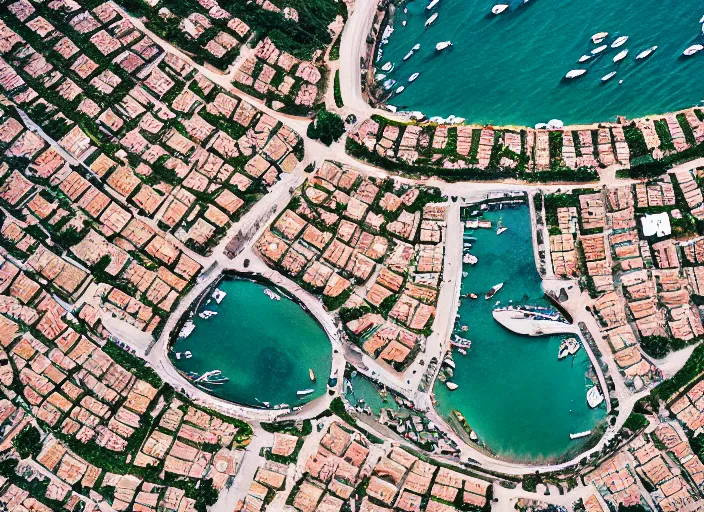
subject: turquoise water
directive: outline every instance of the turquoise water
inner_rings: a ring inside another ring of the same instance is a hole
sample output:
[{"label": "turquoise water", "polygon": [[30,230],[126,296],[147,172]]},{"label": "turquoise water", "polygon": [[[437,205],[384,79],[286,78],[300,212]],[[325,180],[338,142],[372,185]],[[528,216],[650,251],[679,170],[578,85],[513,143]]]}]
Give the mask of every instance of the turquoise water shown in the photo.
[{"label": "turquoise water", "polygon": [[[693,106],[704,98],[699,76],[704,68],[704,53],[682,59],[682,51],[694,43],[704,44],[699,18],[704,14],[704,3],[700,0],[532,0],[524,6],[520,0],[507,0],[511,9],[498,16],[490,15],[491,7],[500,0],[441,0],[434,10],[440,15],[432,26],[425,30],[428,0],[415,0],[402,5],[395,18],[393,33],[376,68],[388,61],[394,62],[397,68],[388,76],[407,86],[405,91],[389,101],[408,110],[420,110],[428,116],[461,116],[474,123],[529,126],[555,118],[571,124],[607,121],[618,115],[634,117]],[[604,43],[611,43],[616,36],[627,35],[631,38],[618,49],[609,49],[582,65],[576,61],[596,46],[590,40],[591,35],[603,31],[611,33]],[[562,80],[567,71],[581,67],[588,70],[587,74],[569,82]],[[655,45],[660,47],[649,59],[635,61],[636,53]],[[439,54],[435,49],[435,43],[450,39],[455,46]],[[623,49],[630,49],[628,57],[616,65],[611,60]],[[401,58],[418,42],[421,49],[405,63]],[[602,85],[600,78],[614,69],[619,73],[610,81]],[[406,78],[416,71],[421,76],[409,85]],[[408,14],[402,13],[404,5],[408,7]],[[407,26],[400,24],[406,18]]]},{"label": "turquoise water", "polygon": [[[485,214],[495,225],[500,218],[508,230],[498,237],[493,229],[466,231],[465,236],[473,235],[477,239],[471,251],[479,260],[476,266],[463,265],[467,275],[462,284],[462,294],[473,292],[480,296],[477,300],[463,299],[459,311],[459,325],[469,325],[468,331],[459,335],[472,340],[472,345],[466,356],[455,353],[453,359],[456,365],[453,381],[460,387],[450,392],[443,383],[437,382],[435,389],[439,413],[449,415],[454,408],[460,410],[479,437],[492,451],[502,457],[521,460],[553,460],[568,451],[577,450],[585,441],[571,441],[568,434],[591,430],[605,415],[605,409],[589,409],[586,400],[585,374],[591,367],[588,357],[582,348],[574,358],[558,361],[557,355],[562,336],[550,336],[534,338],[513,334],[494,321],[491,312],[497,300],[506,305],[510,300],[521,304],[548,305],[543,297],[532,251],[529,214],[526,205],[516,209]],[[502,282],[505,286],[489,301],[482,296],[493,286]]]},{"label": "turquoise water", "polygon": [[[221,282],[218,288],[228,293],[219,305],[213,300],[198,309],[217,311],[217,315],[205,320],[194,314],[195,331],[187,338],[176,341],[173,348],[174,352],[191,351],[193,355],[190,359],[175,360],[173,352],[170,354],[173,364],[182,371],[199,373],[219,369],[230,381],[220,386],[211,386],[214,395],[234,402],[251,405],[268,402],[272,405],[284,403],[294,406],[302,404],[295,392],[314,387],[315,393],[306,397],[307,401],[324,393],[331,368],[331,345],[322,327],[295,302],[283,296],[280,301],[271,300],[264,293],[265,285],[235,278]],[[313,369],[317,379],[315,383],[309,379],[309,368]]]},{"label": "turquoise water", "polygon": [[[398,411],[398,405],[389,392],[387,395],[387,400],[384,401],[377,386],[368,379],[355,372],[355,375],[351,377],[350,381],[352,385],[352,391],[346,390],[345,397],[352,406],[358,406],[368,405],[375,415],[379,415],[382,408]],[[361,399],[365,402],[360,403]]]}]

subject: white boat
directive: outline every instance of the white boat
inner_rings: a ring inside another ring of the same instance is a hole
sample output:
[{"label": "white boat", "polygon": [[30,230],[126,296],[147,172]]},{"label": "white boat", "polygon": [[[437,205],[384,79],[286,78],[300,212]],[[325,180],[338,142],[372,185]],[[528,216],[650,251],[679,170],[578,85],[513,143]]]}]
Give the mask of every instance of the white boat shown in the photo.
[{"label": "white boat", "polygon": [[436,49],[437,51],[441,51],[447,48],[452,46],[452,42],[450,41],[444,41],[436,44]]},{"label": "white boat", "polygon": [[629,36],[622,36],[618,38],[611,44],[611,48],[616,48],[622,46],[629,38]]},{"label": "white boat", "polygon": [[212,293],[212,297],[216,302],[216,303],[220,304],[223,299],[225,298],[226,294],[227,293],[219,289],[217,289]]},{"label": "white boat", "polygon": [[264,290],[264,294],[268,296],[270,299],[279,301],[281,299],[280,295],[277,294],[268,288]]},{"label": "white boat", "polygon": [[595,44],[599,44],[608,36],[608,32],[601,32],[594,34],[591,38],[592,42]]},{"label": "white boat", "polygon": [[217,312],[208,310],[205,311],[203,311],[197,315],[201,318],[206,319],[207,319],[213,316],[217,316]]},{"label": "white boat", "polygon": [[192,333],[195,328],[195,324],[191,321],[189,320],[187,321],[186,321],[179,333],[179,338],[186,338]]},{"label": "white boat", "polygon": [[699,21],[699,23],[704,24],[704,16],[702,16]]},{"label": "white boat", "polygon": [[184,352],[184,356],[186,359],[190,359],[192,356],[192,355],[191,351],[186,351]]},{"label": "white boat", "polygon": [[495,16],[504,12],[509,8],[509,4],[497,4],[493,6],[491,11]]},{"label": "white boat", "polygon": [[616,71],[613,71],[609,73],[601,78],[601,82],[605,82],[609,80],[614,77],[617,73]]},{"label": "white boat", "polygon": [[653,52],[657,50],[658,46],[652,46],[652,47],[646,50],[639,53],[636,57],[637,60],[644,59],[650,56]]},{"label": "white boat", "polygon": [[420,49],[421,45],[418,43],[416,44],[412,47],[413,52],[414,51],[418,51]]},{"label": "white boat", "polygon": [[414,81],[415,80],[419,77],[420,73],[416,72],[417,73],[413,73],[408,79],[408,81],[409,83]]},{"label": "white boat", "polygon": [[500,283],[492,287],[492,289],[485,295],[485,299],[488,300],[492,298],[499,290],[501,290],[504,285],[504,283]]},{"label": "white boat", "polygon": [[609,45],[601,45],[591,50],[591,54],[594,55],[598,54],[602,52],[609,47],[607,46]]},{"label": "white boat", "polygon": [[458,388],[458,384],[451,382],[447,381],[446,384],[447,388],[452,391],[457,389]]},{"label": "white boat", "polygon": [[405,86],[399,86],[395,91],[396,94],[400,94],[401,93],[405,90]]},{"label": "white boat", "polygon": [[403,61],[407,61],[408,59],[414,55],[414,51],[412,50],[411,50],[403,57]]},{"label": "white boat", "polygon": [[449,358],[444,359],[443,364],[453,369],[457,368],[453,360],[448,357]]},{"label": "white boat", "polygon": [[427,28],[435,22],[439,15],[439,13],[433,13],[435,14],[431,15],[425,23],[425,28]]},{"label": "white boat", "polygon": [[604,396],[600,392],[597,386],[592,386],[587,392],[587,401],[590,408],[594,408],[601,404],[604,400]]},{"label": "white boat", "polygon": [[592,56],[590,55],[583,55],[579,58],[578,62],[581,63],[585,62],[592,58]]},{"label": "white boat", "polygon": [[500,220],[499,222],[496,233],[497,235],[501,235],[503,233],[508,230],[508,228],[504,226],[502,226]]},{"label": "white boat", "polygon": [[375,79],[378,81],[381,81],[385,79],[387,75],[383,73],[382,73],[375,75]]},{"label": "white boat", "polygon": [[626,49],[619,52],[615,57],[614,55],[613,62],[615,63],[619,62],[624,59],[625,59],[629,52],[630,51]]},{"label": "white boat", "polygon": [[688,56],[689,56],[693,55],[702,50],[704,50],[704,46],[700,44],[696,44],[689,47],[685,50],[684,49],[683,55]]},{"label": "white boat", "polygon": [[381,67],[382,71],[387,72],[391,71],[393,68],[393,63],[391,62],[387,62]]},{"label": "white boat", "polygon": [[572,79],[581,76],[587,72],[587,70],[583,69],[576,69],[568,72],[565,76],[565,78]]},{"label": "white boat", "polygon": [[383,85],[384,89],[387,90],[391,89],[392,86],[396,84],[396,81],[392,79],[389,79],[385,81],[384,80]]},{"label": "white boat", "polygon": [[431,2],[427,5],[426,10],[430,10],[434,8],[439,2],[439,0],[431,0]]},{"label": "white boat", "polygon": [[590,430],[582,432],[581,432],[574,434],[571,433],[569,438],[573,440],[588,436],[592,433],[591,432]]},{"label": "white boat", "polygon": [[301,390],[297,391],[297,395],[300,397],[304,397],[314,393],[315,390],[311,388],[303,390]]},{"label": "white boat", "polygon": [[464,263],[472,265],[476,264],[478,262],[478,258],[475,256],[471,254],[468,253],[463,256],[463,263]]}]

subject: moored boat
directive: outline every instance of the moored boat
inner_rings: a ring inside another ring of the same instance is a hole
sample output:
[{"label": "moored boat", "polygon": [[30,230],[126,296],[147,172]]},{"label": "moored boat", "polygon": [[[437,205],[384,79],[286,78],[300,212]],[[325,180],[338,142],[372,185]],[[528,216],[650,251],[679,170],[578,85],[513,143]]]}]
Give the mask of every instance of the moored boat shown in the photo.
[{"label": "moored boat", "polygon": [[457,389],[459,387],[458,384],[451,382],[447,381],[449,382],[446,382],[446,385],[449,390],[453,391]]},{"label": "moored boat", "polygon": [[601,78],[602,83],[603,82],[606,82],[615,76],[618,73],[615,71],[613,71],[609,73]]},{"label": "moored boat", "polygon": [[468,253],[463,256],[463,263],[464,263],[472,265],[476,264],[478,262],[478,258],[475,256],[471,254]]},{"label": "moored boat", "polygon": [[616,48],[622,46],[629,38],[629,36],[622,36],[618,38],[611,44],[611,48]]},{"label": "moored boat", "polygon": [[565,78],[571,79],[576,78],[581,76],[587,72],[587,70],[583,69],[576,69],[568,72],[565,76]]},{"label": "moored boat", "polygon": [[604,401],[604,397],[599,390],[598,386],[592,386],[587,392],[587,401],[590,408],[595,408],[599,405]]},{"label": "moored boat", "polygon": [[624,59],[625,59],[629,52],[629,50],[625,49],[620,52],[613,58],[613,62],[616,63]]},{"label": "moored boat", "polygon": [[388,72],[392,70],[393,68],[393,63],[391,62],[387,62],[381,67],[382,71]]},{"label": "moored boat", "polygon": [[400,94],[401,93],[405,90],[405,86],[399,86],[395,91],[396,94]]},{"label": "moored boat", "polygon": [[594,44],[598,44],[602,42],[608,35],[608,32],[601,32],[594,34],[591,38],[591,39]]},{"label": "moored boat", "polygon": [[425,23],[425,28],[427,28],[435,22],[439,15],[439,13],[435,13],[427,19]]},{"label": "moored boat", "polygon": [[652,53],[658,49],[658,46],[653,46],[648,49],[639,53],[636,57],[636,60],[640,60],[649,57]]},{"label": "moored boat", "polygon": [[582,55],[578,60],[579,63],[582,63],[587,61],[593,57],[590,55]]},{"label": "moored boat", "polygon": [[570,439],[574,440],[588,436],[591,434],[591,430],[586,431],[577,433],[571,433],[570,435]]},{"label": "moored boat", "polygon": [[427,5],[426,10],[430,10],[434,8],[439,2],[439,0],[431,0],[431,2]]},{"label": "moored boat", "polygon": [[504,12],[509,8],[509,4],[497,4],[493,6],[491,11],[495,16]]},{"label": "moored boat", "polygon": [[437,43],[435,48],[436,48],[437,51],[441,51],[447,48],[452,46],[452,42],[448,40],[449,41],[445,41]]},{"label": "moored boat", "polygon": [[420,73],[416,72],[417,73],[413,73],[408,79],[409,84],[410,83],[417,79],[419,77]]},{"label": "moored boat", "polygon": [[407,61],[408,59],[414,55],[414,51],[412,50],[411,50],[403,57],[403,61]]},{"label": "moored boat", "polygon": [[704,45],[698,44],[696,44],[691,46],[684,50],[683,55],[688,56],[689,56],[693,55],[702,50],[704,50]]},{"label": "moored boat", "polygon": [[591,54],[594,55],[598,54],[602,52],[609,47],[607,46],[609,45],[602,45],[591,50]]},{"label": "moored boat", "polygon": [[312,368],[309,368],[309,374],[310,380],[314,382],[316,381],[316,377],[314,372]]},{"label": "moored boat", "polygon": [[301,390],[297,391],[297,396],[300,397],[304,397],[314,393],[315,390],[311,388],[303,390]]},{"label": "moored boat", "polygon": [[492,287],[492,289],[485,295],[485,299],[488,300],[492,298],[499,290],[501,290],[504,285],[504,283],[500,283]]}]

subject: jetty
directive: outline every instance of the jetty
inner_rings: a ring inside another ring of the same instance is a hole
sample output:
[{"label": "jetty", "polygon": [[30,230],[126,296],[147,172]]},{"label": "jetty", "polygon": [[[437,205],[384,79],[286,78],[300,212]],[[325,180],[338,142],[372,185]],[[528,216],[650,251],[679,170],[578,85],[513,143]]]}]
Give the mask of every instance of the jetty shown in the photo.
[{"label": "jetty", "polygon": [[541,308],[526,306],[508,306],[508,307],[496,309],[492,312],[493,317],[496,321],[509,330],[518,334],[530,336],[542,336],[546,335],[570,333],[574,332],[574,327],[563,318],[557,311],[550,308]]}]

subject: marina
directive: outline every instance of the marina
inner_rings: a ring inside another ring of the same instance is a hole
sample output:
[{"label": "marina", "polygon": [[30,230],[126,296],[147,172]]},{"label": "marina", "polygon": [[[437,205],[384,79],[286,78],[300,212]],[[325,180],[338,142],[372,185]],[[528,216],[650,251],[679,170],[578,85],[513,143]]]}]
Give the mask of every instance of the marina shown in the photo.
[{"label": "marina", "polygon": [[[569,434],[593,429],[606,415],[603,407],[589,408],[586,398],[586,374],[592,367],[584,350],[579,351],[567,361],[558,361],[557,355],[560,344],[568,336],[550,335],[537,338],[514,334],[503,327],[491,317],[496,305],[527,304],[549,311],[550,305],[543,296],[533,258],[528,210],[526,206],[484,213],[484,218],[496,225],[500,219],[509,230],[499,237],[491,229],[467,229],[464,236],[474,238],[472,251],[479,259],[477,266],[462,265],[467,274],[461,285],[461,299],[452,345],[459,339],[472,340],[464,355],[454,355],[451,382],[459,387],[453,392],[445,382],[437,381],[434,390],[438,403],[435,409],[446,418],[457,418],[453,411],[458,411],[471,427],[479,441],[499,457],[515,460],[551,461],[580,450],[586,439],[571,440]],[[470,294],[484,293],[499,282],[505,285],[492,300],[471,300]],[[510,244],[512,250],[505,251],[506,244]]]},{"label": "marina", "polygon": [[[630,118],[689,107],[702,100],[701,91],[689,85],[698,79],[698,58],[682,59],[683,51],[696,43],[702,44],[701,3],[697,0],[670,2],[643,0],[636,10],[628,0],[603,0],[568,2],[545,0],[538,2],[508,2],[495,5],[479,2],[468,3],[461,0],[440,0],[429,10],[427,1],[404,3],[393,18],[394,30],[383,47],[384,59],[377,67],[388,61],[397,65],[387,78],[400,82],[413,72],[422,73],[413,86],[388,101],[403,111],[420,111],[429,118],[459,116],[478,124],[531,126],[555,118],[570,124],[584,124],[614,120],[619,114]],[[578,67],[586,72],[574,79],[562,80],[581,56],[587,57]],[[615,70],[617,64],[620,78],[603,87],[600,78]],[[407,64],[401,59],[415,43],[422,47]],[[454,47],[437,52],[434,47],[441,41],[451,41]],[[656,46],[657,50],[638,60],[635,56]],[[628,54],[615,64],[613,58],[624,49]],[[591,52],[604,46],[597,54]],[[498,14],[491,14],[493,6]]]},{"label": "marina", "polygon": [[[283,408],[286,404],[297,406],[318,396],[325,392],[327,380],[313,377],[329,375],[331,366],[331,346],[326,334],[316,321],[299,304],[262,284],[242,279],[224,279],[212,295],[213,301],[204,298],[199,309],[187,323],[189,336],[177,339],[170,354],[174,367],[201,389],[229,401],[257,407]],[[206,310],[218,314],[207,318],[201,316]]]}]

